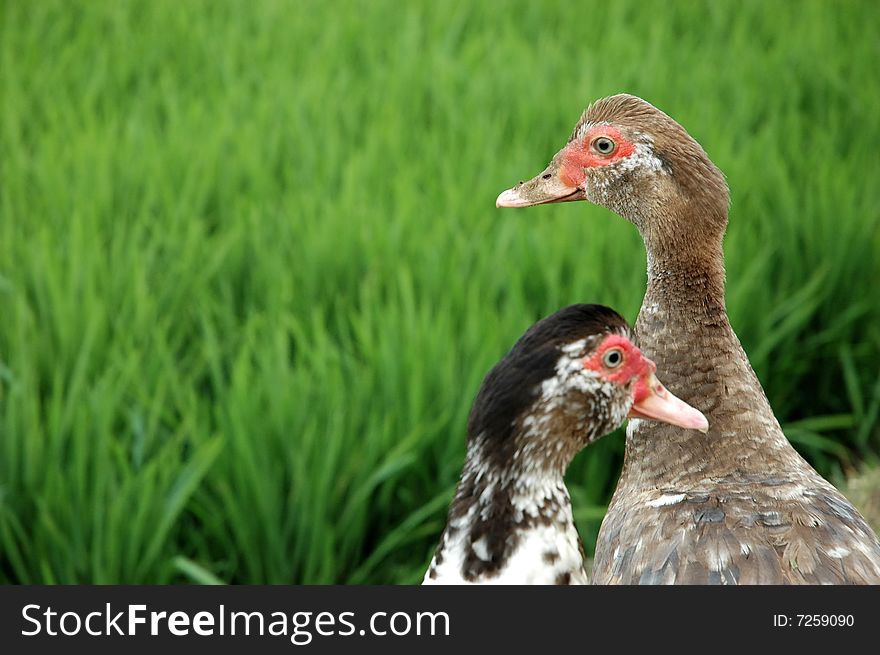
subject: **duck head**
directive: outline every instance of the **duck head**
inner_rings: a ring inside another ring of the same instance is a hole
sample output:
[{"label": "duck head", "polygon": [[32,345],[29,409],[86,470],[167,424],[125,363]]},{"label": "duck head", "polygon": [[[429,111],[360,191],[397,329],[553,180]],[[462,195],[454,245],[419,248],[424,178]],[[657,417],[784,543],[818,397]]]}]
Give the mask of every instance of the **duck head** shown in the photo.
[{"label": "duck head", "polygon": [[573,456],[586,445],[615,429],[628,417],[658,420],[685,428],[707,431],[708,423],[704,415],[665,389],[655,376],[656,366],[637,348],[630,328],[621,316],[609,308],[598,305],[572,305],[536,323],[487,376],[475,401],[468,425],[469,436],[480,443],[479,451],[497,460],[494,464],[500,467],[518,464],[518,468],[551,468],[564,470]]},{"label": "duck head", "polygon": [[648,242],[659,232],[665,240],[694,233],[721,238],[726,227],[729,193],[723,174],[710,160],[700,145],[674,120],[644,100],[628,94],[620,94],[596,101],[585,110],[567,143],[554,157],[545,170],[533,178],[501,193],[496,202],[497,207],[523,207],[548,203],[586,200],[604,207],[634,223]]}]

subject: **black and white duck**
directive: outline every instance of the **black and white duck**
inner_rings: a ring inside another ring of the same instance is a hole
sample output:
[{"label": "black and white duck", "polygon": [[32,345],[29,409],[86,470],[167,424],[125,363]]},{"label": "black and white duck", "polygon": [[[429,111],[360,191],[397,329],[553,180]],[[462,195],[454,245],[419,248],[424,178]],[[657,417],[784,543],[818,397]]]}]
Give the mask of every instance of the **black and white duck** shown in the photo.
[{"label": "black and white duck", "polygon": [[484,379],[469,416],[466,460],[440,542],[424,580],[424,584],[586,584],[582,545],[573,522],[570,498],[562,477],[573,457],[583,448],[621,425],[627,417],[665,421],[687,429],[706,430],[706,417],[668,392],[655,377],[655,366],[634,344],[630,327],[615,311],[600,305],[572,305],[534,324]]}]

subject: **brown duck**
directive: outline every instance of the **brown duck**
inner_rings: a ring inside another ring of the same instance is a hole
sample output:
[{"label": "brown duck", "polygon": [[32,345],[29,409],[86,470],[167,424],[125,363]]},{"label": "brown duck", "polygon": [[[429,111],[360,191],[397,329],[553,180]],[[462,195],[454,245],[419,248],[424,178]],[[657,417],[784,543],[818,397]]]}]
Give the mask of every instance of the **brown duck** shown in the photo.
[{"label": "brown duck", "polygon": [[723,175],[700,146],[676,121],[640,98],[623,94],[596,101],[584,112],[568,142],[540,175],[500,194],[498,207],[516,207],[587,199],[620,215],[638,227],[647,249],[648,287],[635,327],[646,355],[655,361],[669,390],[707,415],[710,428],[706,434],[636,419],[628,425],[624,468],[598,537],[592,581],[599,584],[880,584],[880,542],[858,511],[796,452],[785,437],[728,319],[725,307],[722,242],[728,219],[729,193]]}]

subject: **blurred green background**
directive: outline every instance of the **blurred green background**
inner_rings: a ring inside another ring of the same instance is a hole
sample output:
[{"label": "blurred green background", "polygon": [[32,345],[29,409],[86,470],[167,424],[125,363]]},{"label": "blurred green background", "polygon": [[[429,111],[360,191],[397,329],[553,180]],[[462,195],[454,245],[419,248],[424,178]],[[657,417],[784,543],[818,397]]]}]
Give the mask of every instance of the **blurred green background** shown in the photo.
[{"label": "blurred green background", "polygon": [[[875,2],[534,2],[100,1],[4,0],[0,46],[0,581],[19,583],[388,583],[419,582],[438,538],[463,459],[466,415],[483,375],[534,320],[572,302],[602,302],[634,319],[645,288],[645,258],[638,234],[627,222],[587,203],[503,211],[493,208],[498,192],[538,172],[561,146],[588,101],[622,90],[643,96],[683,123],[726,174],[732,189],[731,225],[725,243],[730,317],[790,439],[821,472],[839,484],[880,455],[880,191],[877,150],[880,139],[880,25]],[[624,440],[616,433],[578,457],[568,475],[579,528],[589,551],[619,470]]]}]

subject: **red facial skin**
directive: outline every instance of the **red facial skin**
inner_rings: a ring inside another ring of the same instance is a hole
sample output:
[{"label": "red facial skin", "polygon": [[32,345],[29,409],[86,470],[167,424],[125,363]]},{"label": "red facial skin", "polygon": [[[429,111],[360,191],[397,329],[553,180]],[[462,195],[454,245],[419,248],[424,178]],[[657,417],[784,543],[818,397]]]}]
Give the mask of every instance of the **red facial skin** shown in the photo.
[{"label": "red facial skin", "polygon": [[[651,374],[655,372],[656,366],[650,359],[646,358],[636,346],[624,336],[612,334],[605,338],[591,356],[583,360],[584,368],[595,371],[605,379],[622,385],[627,383],[634,378],[638,378],[634,390],[634,399],[636,403],[648,396],[651,392],[646,383]],[[624,359],[616,368],[607,368],[602,360],[606,352],[614,348],[620,349]]]},{"label": "red facial skin", "polygon": [[[581,187],[586,177],[585,169],[609,165],[629,156],[635,151],[635,146],[627,140],[623,136],[617,129],[609,125],[597,125],[589,130],[583,139],[573,141],[565,147],[559,175],[562,182],[571,187]],[[592,143],[601,135],[611,139],[616,145],[616,149],[608,155],[603,155],[592,148]]]},{"label": "red facial skin", "polygon": [[[595,372],[603,379],[623,386],[632,382],[633,403],[626,417],[660,421],[683,428],[699,430],[704,433],[708,431],[709,425],[705,416],[698,410],[689,405],[664,388],[654,374],[656,370],[655,364],[642,354],[640,350],[625,337],[616,334],[612,334],[605,337],[592,355],[582,360],[584,368]],[[622,358],[616,366],[606,366],[603,359],[610,349],[618,349]]]}]

